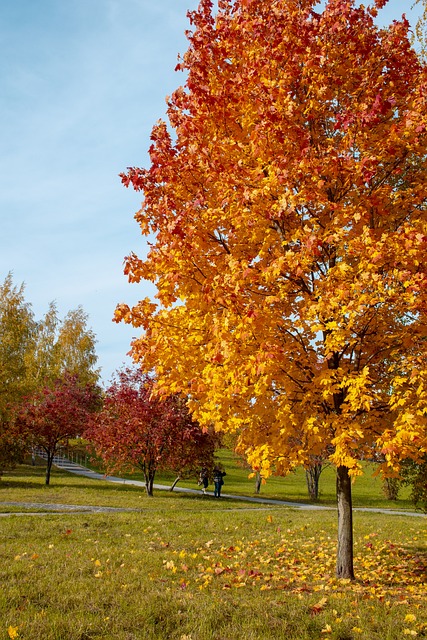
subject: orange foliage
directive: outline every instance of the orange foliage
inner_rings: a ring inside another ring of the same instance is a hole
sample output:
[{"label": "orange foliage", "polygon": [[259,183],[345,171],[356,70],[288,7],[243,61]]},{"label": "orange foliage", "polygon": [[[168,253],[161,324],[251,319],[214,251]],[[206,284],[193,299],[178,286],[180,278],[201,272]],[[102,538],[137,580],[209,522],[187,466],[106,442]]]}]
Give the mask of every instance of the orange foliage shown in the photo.
[{"label": "orange foliage", "polygon": [[136,217],[143,234],[156,237],[145,260],[129,255],[125,269],[130,281],[151,280],[157,287],[157,305],[147,299],[131,308],[119,304],[115,318],[142,328],[144,333],[132,343],[133,357],[147,371],[156,368],[159,393],[191,392],[193,414],[202,425],[214,423],[219,430],[237,431],[251,466],[267,477],[273,467],[281,473],[327,451],[331,461],[357,476],[363,456],[383,455],[387,473],[398,473],[400,458],[417,457],[426,449],[426,337],[427,147],[426,70],[410,44],[406,19],[380,30],[373,22],[375,7],[366,9],[349,0],[330,0],[321,14],[314,11],[315,0],[286,0],[220,1],[217,17],[212,16],[211,2],[204,0],[191,17],[190,47],[177,67],[187,73],[187,82],[168,99],[168,123],[160,122],[153,128],[149,169],[130,168],[121,180],[144,193],[144,202]]}]

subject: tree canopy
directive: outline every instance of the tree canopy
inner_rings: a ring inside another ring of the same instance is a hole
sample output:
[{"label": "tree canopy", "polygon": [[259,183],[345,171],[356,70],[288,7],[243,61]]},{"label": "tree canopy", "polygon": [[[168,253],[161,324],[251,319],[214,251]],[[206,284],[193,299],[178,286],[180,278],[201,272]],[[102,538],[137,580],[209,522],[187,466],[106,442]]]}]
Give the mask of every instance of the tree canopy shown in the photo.
[{"label": "tree canopy", "polygon": [[147,495],[152,496],[155,475],[158,469],[173,471],[178,474],[178,478],[187,473],[193,474],[203,466],[213,466],[213,462],[216,439],[210,431],[202,431],[198,423],[192,419],[187,407],[186,399],[176,394],[162,399],[152,397],[154,382],[153,378],[137,369],[126,368],[118,372],[113,382],[106,391],[102,410],[94,416],[89,427],[85,432],[85,436],[94,447],[96,452],[103,460],[109,472],[116,470],[139,469],[144,473]]},{"label": "tree canopy", "polygon": [[322,12],[315,11],[315,0],[220,0],[216,17],[209,0],[202,0],[198,11],[190,13],[189,48],[177,67],[187,73],[187,81],[168,98],[168,125],[160,120],[153,129],[149,169],[131,168],[122,176],[123,184],[144,192],[144,202],[135,216],[144,235],[154,235],[146,260],[132,254],[127,259],[125,272],[132,283],[150,279],[157,287],[157,302],[146,299],[133,306],[119,304],[115,317],[142,329],[142,336],[131,343],[134,359],[147,371],[156,368],[159,394],[183,391],[191,395],[191,408],[201,424],[215,423],[217,429],[237,432],[250,464],[267,476],[273,467],[282,473],[326,451],[337,470],[340,525],[337,574],[352,578],[350,476],[361,473],[361,459],[377,454],[383,459],[385,473],[397,474],[401,458],[420,459],[427,444],[426,417],[426,343],[427,149],[426,68],[410,44],[409,25],[405,18],[381,29],[373,21],[383,0],[365,8],[350,0],[329,0]]},{"label": "tree canopy", "polygon": [[95,385],[99,378],[99,371],[96,367],[95,335],[88,325],[88,316],[81,307],[68,312],[63,320],[59,318],[56,304],[52,302],[43,318],[39,322],[35,319],[31,304],[25,300],[25,285],[15,286],[10,272],[0,286],[0,467],[15,460],[20,453],[20,449],[11,429],[11,424],[17,408],[31,396],[46,388],[55,386],[58,380],[71,375],[77,376],[81,385]]},{"label": "tree canopy", "polygon": [[76,374],[65,373],[62,377],[50,383],[33,393],[20,404],[12,430],[14,437],[33,447],[43,448],[47,455],[46,485],[50,484],[51,469],[54,457],[59,447],[63,444],[67,444],[69,438],[75,438],[84,432],[90,419],[91,414],[99,408],[100,402],[100,388],[93,384],[83,384]]}]

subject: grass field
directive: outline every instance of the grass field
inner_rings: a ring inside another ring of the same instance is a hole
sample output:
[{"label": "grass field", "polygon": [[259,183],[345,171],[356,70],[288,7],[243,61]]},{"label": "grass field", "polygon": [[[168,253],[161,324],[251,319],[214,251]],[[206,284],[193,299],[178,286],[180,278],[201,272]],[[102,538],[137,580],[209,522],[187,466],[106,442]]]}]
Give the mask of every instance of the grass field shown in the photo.
[{"label": "grass field", "polygon": [[[408,487],[402,487],[397,501],[386,500],[382,488],[382,483],[379,477],[374,477],[375,465],[365,464],[365,474],[356,479],[353,488],[353,503],[355,507],[371,507],[401,510],[414,510],[414,506],[410,499],[410,491]],[[272,476],[261,488],[260,497],[307,503],[310,502],[307,490],[304,469],[297,469],[295,473],[292,473],[285,478]],[[226,471],[225,484],[223,488],[224,493],[248,496],[255,496],[255,481],[248,478],[249,471],[243,467],[241,463],[230,450],[223,449],[218,452],[218,460]],[[318,504],[335,506],[336,501],[335,490],[335,470],[331,467],[326,467],[322,473],[320,480],[320,495]],[[171,474],[157,473],[155,480],[157,484],[171,485],[176,477]],[[193,489],[197,488],[196,478],[180,482],[177,486]],[[133,474],[123,474],[123,477],[143,480],[142,474],[135,473]],[[212,483],[208,489],[213,491]]]},{"label": "grass field", "polygon": [[[334,576],[336,521],[335,510],[316,512],[250,504],[239,501],[160,491],[148,499],[141,488],[91,480],[54,470],[51,487],[45,487],[43,467],[21,466],[0,481],[0,500],[3,512],[15,510],[15,515],[0,517],[0,582],[0,637],[33,640],[168,640],[264,640],[274,639],[298,640],[330,638],[337,640],[395,640],[410,637],[427,637],[427,549],[426,518],[355,512],[355,582],[337,581]],[[127,513],[40,513],[45,503],[131,508]],[[240,482],[246,491],[245,473],[225,456],[227,492],[236,491]],[[304,484],[297,490],[297,475],[292,478],[293,493],[282,478],[279,487],[270,489],[277,497],[299,499],[304,492]],[[384,499],[368,484],[357,500],[384,505]],[[6,502],[37,503],[38,507],[7,507]],[[329,494],[327,477],[322,491]],[[268,482],[260,495],[267,495]]]}]

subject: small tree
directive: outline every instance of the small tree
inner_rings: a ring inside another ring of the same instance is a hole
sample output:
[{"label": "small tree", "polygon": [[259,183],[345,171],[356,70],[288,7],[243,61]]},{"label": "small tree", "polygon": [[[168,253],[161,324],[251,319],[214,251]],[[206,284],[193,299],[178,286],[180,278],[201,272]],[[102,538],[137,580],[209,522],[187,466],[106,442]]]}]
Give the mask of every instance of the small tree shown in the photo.
[{"label": "small tree", "polygon": [[192,420],[188,411],[185,400],[180,395],[172,395],[164,399],[152,398],[153,378],[139,370],[126,368],[118,373],[115,380],[106,392],[102,411],[96,415],[85,435],[93,445],[97,454],[102,458],[108,471],[128,469],[140,469],[144,475],[147,495],[152,497],[155,473],[158,469],[172,470],[178,475],[174,485],[184,473],[192,473],[203,465],[212,466],[214,449],[214,439],[209,432],[203,432],[197,423]]},{"label": "small tree", "polygon": [[100,392],[99,388],[91,384],[80,385],[78,376],[66,373],[61,378],[57,379],[54,383],[35,392],[24,401],[17,411],[14,427],[14,432],[17,437],[31,446],[41,448],[47,453],[46,485],[50,484],[51,470],[55,454],[60,446],[67,444],[68,439],[81,435],[86,428],[91,414],[98,406]]},{"label": "small tree", "polygon": [[327,464],[329,464],[327,461],[327,456],[320,456],[312,456],[310,460],[305,467],[305,473],[308,493],[310,498],[315,501],[317,501],[319,497],[319,483],[321,474]]}]

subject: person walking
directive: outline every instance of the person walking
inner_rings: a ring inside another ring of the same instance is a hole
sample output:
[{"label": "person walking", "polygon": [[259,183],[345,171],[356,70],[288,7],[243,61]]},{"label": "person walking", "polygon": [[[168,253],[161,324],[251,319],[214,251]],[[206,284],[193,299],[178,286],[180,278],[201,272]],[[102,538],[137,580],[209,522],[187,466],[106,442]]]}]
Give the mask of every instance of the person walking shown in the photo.
[{"label": "person walking", "polygon": [[204,495],[208,486],[209,482],[208,473],[208,469],[204,466],[201,470],[198,483],[202,488],[202,494]]},{"label": "person walking", "polygon": [[214,488],[214,497],[218,497],[218,499],[221,495],[221,490],[222,486],[224,483],[223,478],[226,474],[226,472],[225,471],[221,471],[218,467],[215,467],[214,470],[213,474]]}]

